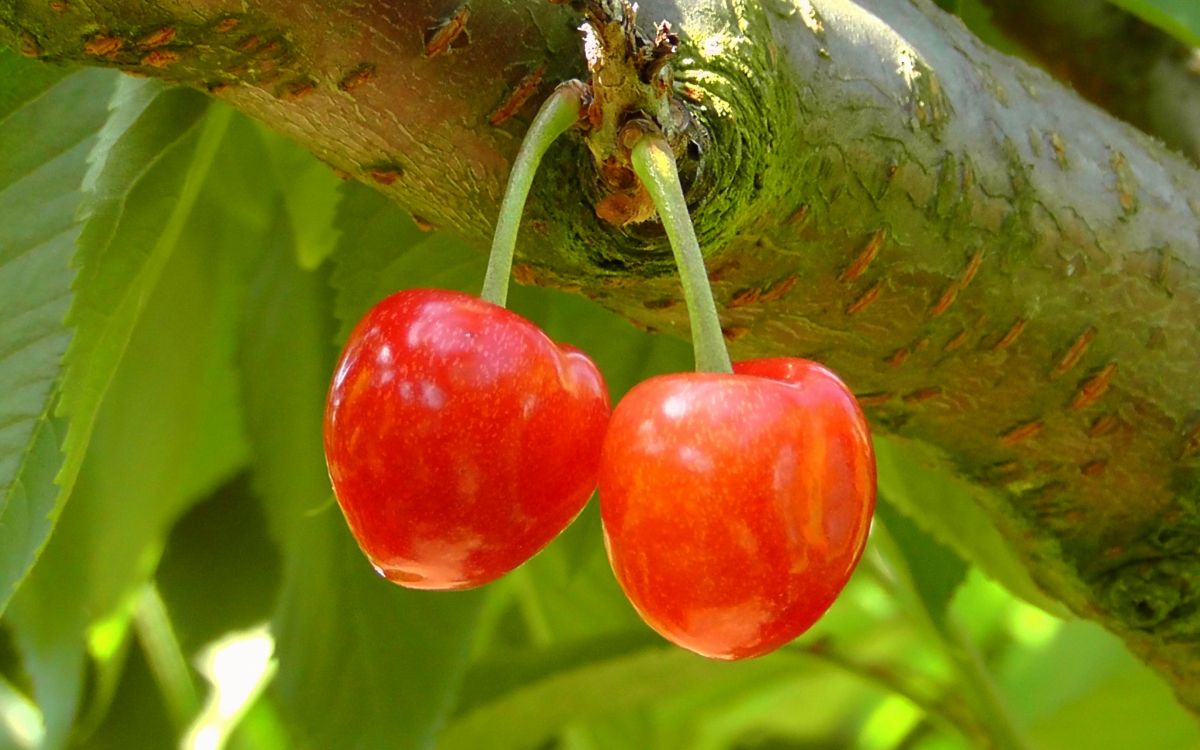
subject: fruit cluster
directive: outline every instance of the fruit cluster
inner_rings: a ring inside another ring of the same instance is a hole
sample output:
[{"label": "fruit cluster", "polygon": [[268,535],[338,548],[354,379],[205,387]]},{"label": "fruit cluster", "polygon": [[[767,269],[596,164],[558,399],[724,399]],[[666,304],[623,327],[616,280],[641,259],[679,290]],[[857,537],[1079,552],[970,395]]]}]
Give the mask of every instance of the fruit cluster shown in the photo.
[{"label": "fruit cluster", "polygon": [[379,572],[403,587],[458,590],[487,583],[519,566],[551,541],[575,518],[598,487],[605,545],[616,579],[642,618],[670,641],[711,658],[740,659],[767,653],[803,633],[834,602],[863,552],[875,503],[875,467],[867,424],[852,394],[834,374],[814,362],[793,358],[758,359],[729,364],[673,162],[661,137],[647,136],[632,147],[633,164],[659,209],[680,265],[699,364],[712,371],[657,376],[634,387],[612,411],[604,379],[585,353],[552,341],[532,323],[503,307],[519,216],[538,160],[550,141],[579,119],[579,95],[564,87],[540,111],[517,160],[498,226],[483,299],[437,289],[399,291],[374,307],[351,333],[333,378],[326,409],[325,452],[336,497],[361,548]]}]

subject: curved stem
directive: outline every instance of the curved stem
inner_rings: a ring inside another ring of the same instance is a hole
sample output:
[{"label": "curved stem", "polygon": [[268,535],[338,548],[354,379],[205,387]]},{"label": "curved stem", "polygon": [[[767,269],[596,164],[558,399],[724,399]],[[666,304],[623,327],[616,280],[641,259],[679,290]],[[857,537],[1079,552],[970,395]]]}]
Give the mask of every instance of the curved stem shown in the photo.
[{"label": "curved stem", "polygon": [[512,168],[501,205],[486,273],[481,294],[482,299],[504,307],[506,302],[517,235],[524,206],[538,165],[551,144],[561,135],[574,126],[581,116],[584,86],[576,81],[568,81],[558,87],[544,103],[536,115],[520,147]]},{"label": "curved stem", "polygon": [[[930,611],[916,590],[903,553],[897,546],[884,523],[872,530],[877,553],[863,556],[866,569],[895,600],[902,603],[909,614],[951,663],[959,678],[959,685],[981,719],[988,727],[993,745],[1002,750],[1027,750],[1031,747],[1024,737],[976,648],[968,636],[947,614],[940,619]],[[884,555],[896,567],[903,568],[895,575],[883,564]]]},{"label": "curved stem", "polygon": [[689,315],[696,367],[698,371],[730,373],[732,368],[699,244],[691,221],[672,150],[661,133],[646,132],[632,146],[632,166],[653,200],[667,233],[679,271]]},{"label": "curved stem", "polygon": [[917,687],[911,679],[883,666],[859,662],[819,642],[804,644],[793,644],[788,647],[789,651],[817,659],[875,685],[889,693],[903,697],[927,715],[936,725],[959,733],[967,740],[977,745],[985,745],[988,737],[987,730],[956,701],[957,697],[952,693],[940,699]]}]

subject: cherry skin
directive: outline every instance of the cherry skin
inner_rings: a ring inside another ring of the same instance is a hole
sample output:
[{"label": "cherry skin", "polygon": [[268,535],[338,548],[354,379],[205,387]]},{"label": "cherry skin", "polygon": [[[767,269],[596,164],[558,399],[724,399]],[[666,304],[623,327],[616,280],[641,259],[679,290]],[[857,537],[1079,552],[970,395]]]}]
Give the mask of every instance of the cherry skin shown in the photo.
[{"label": "cherry skin", "polygon": [[668,640],[707,657],[729,660],[753,657],[772,651],[804,632],[824,613],[844,587],[863,552],[874,508],[876,485],[874,456],[866,421],[854,397],[834,374],[816,363],[796,358],[771,358],[734,363],[735,374],[683,373],[656,377],[637,385],[615,408],[602,451],[599,492],[606,548],[618,582],[643,619]]},{"label": "cherry skin", "polygon": [[594,362],[575,348],[554,343],[537,326],[513,312],[470,295],[443,290],[417,289],[394,293],[371,310],[351,332],[333,377],[325,414],[325,454],[335,494],[359,546],[379,572],[399,585],[421,589],[464,589],[484,584],[519,566],[557,536],[583,508],[595,487],[602,441],[611,410],[606,386]]}]

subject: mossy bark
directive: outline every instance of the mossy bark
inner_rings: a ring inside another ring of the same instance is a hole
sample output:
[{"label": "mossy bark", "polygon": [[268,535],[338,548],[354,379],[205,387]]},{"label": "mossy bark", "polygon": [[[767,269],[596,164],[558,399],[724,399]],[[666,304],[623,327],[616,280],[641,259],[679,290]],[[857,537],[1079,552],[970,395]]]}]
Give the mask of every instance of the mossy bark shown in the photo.
[{"label": "mossy bark", "polygon": [[[1093,107],[1044,74],[987,48],[927,0],[647,0],[641,17],[670,20],[683,39],[675,65],[676,91],[707,132],[690,174],[694,214],[733,355],[791,354],[818,357],[840,372],[860,396],[878,429],[906,440],[976,484],[985,506],[1049,593],[1113,630],[1172,681],[1185,704],[1200,709],[1200,389],[1192,386],[1200,355],[1200,171],[1161,144]],[[372,2],[265,0],[249,9],[228,0],[1,1],[0,32],[15,48],[49,60],[111,65],[200,87],[298,140],[331,165],[388,193],[424,220],[486,246],[511,158],[534,107],[556,82],[585,74],[575,16],[565,5],[507,0]],[[619,230],[595,217],[601,191],[587,150],[576,141],[555,146],[532,195],[519,254],[519,279],[577,289],[641,325],[685,334],[688,327],[661,227],[640,223]]]}]

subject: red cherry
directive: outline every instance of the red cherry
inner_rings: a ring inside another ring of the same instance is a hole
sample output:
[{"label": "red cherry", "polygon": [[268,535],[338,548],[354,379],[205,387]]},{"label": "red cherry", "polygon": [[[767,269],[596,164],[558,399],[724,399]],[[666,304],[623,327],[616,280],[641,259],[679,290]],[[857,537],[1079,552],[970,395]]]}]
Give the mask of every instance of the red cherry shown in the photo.
[{"label": "red cherry", "polygon": [[508,310],[464,293],[419,288],[395,293],[372,309],[351,333],[334,375],[325,413],[325,454],[336,497],[359,544],[379,572],[402,586],[423,589],[464,589],[487,583],[528,560],[566,527],[582,509],[595,486],[601,446],[611,407],[603,377],[588,357],[572,347],[556,344],[531,322]]},{"label": "red cherry", "polygon": [[876,484],[874,456],[866,421],[852,394],[832,372],[813,362],[788,357],[735,363],[735,374],[685,373],[655,377],[634,387],[615,408],[603,447],[599,484],[606,547],[618,582],[644,620],[667,639],[700,654],[717,659],[741,659],[768,653],[804,632],[826,611],[846,584],[863,551],[874,507]]}]

